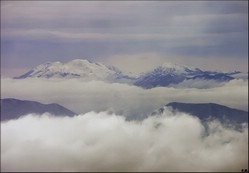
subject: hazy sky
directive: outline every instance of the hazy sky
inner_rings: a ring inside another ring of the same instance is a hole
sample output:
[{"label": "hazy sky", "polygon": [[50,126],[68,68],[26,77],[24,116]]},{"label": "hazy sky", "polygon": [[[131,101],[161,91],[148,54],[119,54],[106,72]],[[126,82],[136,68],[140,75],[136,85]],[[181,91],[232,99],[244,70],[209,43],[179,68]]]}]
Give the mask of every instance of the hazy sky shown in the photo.
[{"label": "hazy sky", "polygon": [[230,71],[235,70],[248,71],[248,1],[242,1],[154,1],[133,2],[129,1],[75,1],[71,2],[67,1],[37,1],[33,2],[29,1],[1,1],[1,67],[2,75],[12,76],[17,75],[39,64],[49,61],[59,61],[66,62],[78,58],[82,58],[114,65],[126,71],[139,72],[148,70],[166,61],[194,66],[206,69],[223,70]]}]

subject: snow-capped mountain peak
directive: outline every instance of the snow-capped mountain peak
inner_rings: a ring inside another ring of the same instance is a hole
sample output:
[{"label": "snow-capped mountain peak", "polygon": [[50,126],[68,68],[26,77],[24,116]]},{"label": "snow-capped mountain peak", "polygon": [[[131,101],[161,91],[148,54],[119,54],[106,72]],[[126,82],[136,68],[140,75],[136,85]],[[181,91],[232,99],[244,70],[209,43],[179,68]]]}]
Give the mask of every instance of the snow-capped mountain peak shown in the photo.
[{"label": "snow-capped mountain peak", "polygon": [[220,82],[228,81],[234,79],[234,78],[224,73],[215,72],[209,71],[203,71],[198,68],[190,67],[167,62],[149,72],[144,74],[138,78],[138,79],[134,84],[141,87],[146,88],[152,88],[160,86],[167,86],[176,85],[182,82],[189,80],[212,80]]},{"label": "snow-capped mountain peak", "polygon": [[182,69],[183,67],[183,66],[173,63],[169,62],[165,62],[160,66],[166,68],[178,69]]},{"label": "snow-capped mountain peak", "polygon": [[201,71],[200,69],[193,67],[182,65],[177,64],[169,62],[165,62],[165,64],[164,62],[161,66],[157,67],[166,72],[173,73],[171,72],[179,74],[182,73],[187,73],[193,71],[193,72],[196,71]]},{"label": "snow-capped mountain peak", "polygon": [[116,78],[120,75],[122,74],[122,72],[115,68],[115,70],[101,63],[94,63],[90,61],[83,59],[76,59],[66,63],[62,63],[58,61],[56,62],[48,62],[44,64],[42,64],[34,68],[25,74],[19,77],[16,77],[19,79],[31,77],[32,78],[82,78],[88,80],[112,80]]},{"label": "snow-capped mountain peak", "polygon": [[68,62],[67,65],[77,67],[84,67],[98,64],[99,63],[94,63],[86,59],[75,59],[73,60]]},{"label": "snow-capped mountain peak", "polygon": [[[16,79],[31,78],[79,78],[86,81],[93,80],[98,80],[110,82],[115,82],[133,84],[137,86],[145,88],[149,88],[169,86],[174,86],[185,82],[190,80],[190,82],[197,81],[207,81],[224,82],[232,80],[235,78],[241,78],[242,74],[239,72],[229,73],[225,73],[214,71],[203,71],[198,68],[191,67],[167,62],[158,67],[151,71],[143,74],[137,77],[124,73],[117,68],[113,66],[107,65],[100,63],[95,63],[85,59],[76,59],[66,63],[58,62],[48,62],[40,65],[34,68],[23,75],[16,77]],[[248,80],[248,73],[242,76],[246,80]]]},{"label": "snow-capped mountain peak", "polygon": [[44,64],[42,64],[38,66],[33,69],[35,71],[48,70],[53,71],[57,71],[60,67],[62,64],[63,63],[56,61],[58,62],[48,62]]}]

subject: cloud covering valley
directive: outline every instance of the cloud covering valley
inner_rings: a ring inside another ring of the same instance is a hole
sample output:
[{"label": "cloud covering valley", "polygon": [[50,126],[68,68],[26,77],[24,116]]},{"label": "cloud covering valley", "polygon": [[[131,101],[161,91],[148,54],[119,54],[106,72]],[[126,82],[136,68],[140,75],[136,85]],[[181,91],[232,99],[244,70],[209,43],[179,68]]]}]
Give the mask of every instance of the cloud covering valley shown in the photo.
[{"label": "cloud covering valley", "polygon": [[226,128],[217,121],[210,121],[208,124],[208,134],[205,133],[205,129],[198,118],[182,113],[173,113],[169,110],[166,110],[163,115],[150,117],[140,121],[126,121],[124,117],[106,112],[91,112],[71,117],[55,117],[49,114],[37,115],[30,114],[15,120],[6,121],[1,123],[1,170],[4,171],[204,171],[239,171],[243,168],[248,168],[248,125],[245,124],[241,131],[236,131],[231,128]]},{"label": "cloud covering valley", "polygon": [[[7,78],[2,78],[1,81],[2,85],[1,92],[2,98],[13,98],[37,101],[44,103],[58,103],[68,108],[77,113],[86,113],[90,111],[104,111],[108,110],[124,116],[131,116],[142,117],[167,104],[167,103],[176,101],[179,102],[199,103],[204,102],[208,103],[211,102],[224,105],[231,107],[248,111],[248,80],[233,80],[222,86],[207,89],[187,88],[159,87],[147,90],[138,87],[125,84],[115,83],[108,83],[100,81],[92,81],[86,82],[76,79],[69,79],[65,80],[57,79],[26,79],[18,80]],[[198,85],[203,85],[207,83],[199,81]]]}]

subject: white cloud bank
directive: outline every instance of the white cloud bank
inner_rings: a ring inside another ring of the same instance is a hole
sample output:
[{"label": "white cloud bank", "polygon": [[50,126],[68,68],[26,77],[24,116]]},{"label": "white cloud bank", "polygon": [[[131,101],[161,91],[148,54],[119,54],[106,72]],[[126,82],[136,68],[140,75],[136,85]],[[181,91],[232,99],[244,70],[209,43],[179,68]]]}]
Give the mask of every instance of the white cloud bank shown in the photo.
[{"label": "white cloud bank", "polygon": [[186,114],[180,113],[172,114],[169,109],[161,116],[150,117],[142,121],[125,121],[124,117],[104,112],[97,113],[91,112],[73,117],[54,117],[47,114],[39,115],[34,115],[30,114],[21,118],[1,123],[1,171],[109,171],[213,171],[239,172],[244,168],[248,168],[248,125],[245,126],[241,132],[226,128],[217,122],[209,122],[209,135],[205,135],[203,126],[198,119]]},{"label": "white cloud bank", "polygon": [[13,98],[38,101],[44,103],[58,103],[77,113],[85,113],[91,111],[97,111],[95,112],[110,110],[114,111],[115,113],[127,116],[144,116],[165,105],[170,102],[178,102],[201,103],[205,102],[207,103],[211,102],[228,106],[234,108],[245,110],[248,110],[248,81],[238,80],[234,80],[220,87],[206,89],[186,88],[173,88],[160,87],[147,90],[138,87],[125,84],[113,83],[108,83],[97,81],[84,82],[77,79],[58,80],[54,79],[53,80],[41,79],[29,79],[17,80],[5,78],[6,79],[1,78],[1,94],[2,98]]},{"label": "white cloud bank", "polygon": [[214,80],[210,80],[194,79],[188,79],[190,80],[185,80],[180,83],[176,84],[172,84],[170,85],[171,87],[182,88],[192,88],[205,89],[217,87],[220,87],[226,84],[227,82],[228,81],[222,82],[221,82]]}]

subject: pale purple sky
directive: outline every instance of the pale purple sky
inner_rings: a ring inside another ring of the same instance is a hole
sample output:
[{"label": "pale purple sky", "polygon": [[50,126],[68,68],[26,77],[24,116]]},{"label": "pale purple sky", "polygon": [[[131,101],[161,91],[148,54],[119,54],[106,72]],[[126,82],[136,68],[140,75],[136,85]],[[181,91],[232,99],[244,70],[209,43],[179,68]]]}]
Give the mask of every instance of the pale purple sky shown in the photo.
[{"label": "pale purple sky", "polygon": [[3,76],[18,76],[22,73],[31,68],[47,61],[57,61],[66,62],[77,58],[81,58],[115,65],[125,71],[130,71],[136,73],[148,70],[166,61],[199,67],[204,69],[232,71],[236,70],[248,72],[248,1],[142,1],[92,1],[15,1],[1,1],[1,72]]}]

